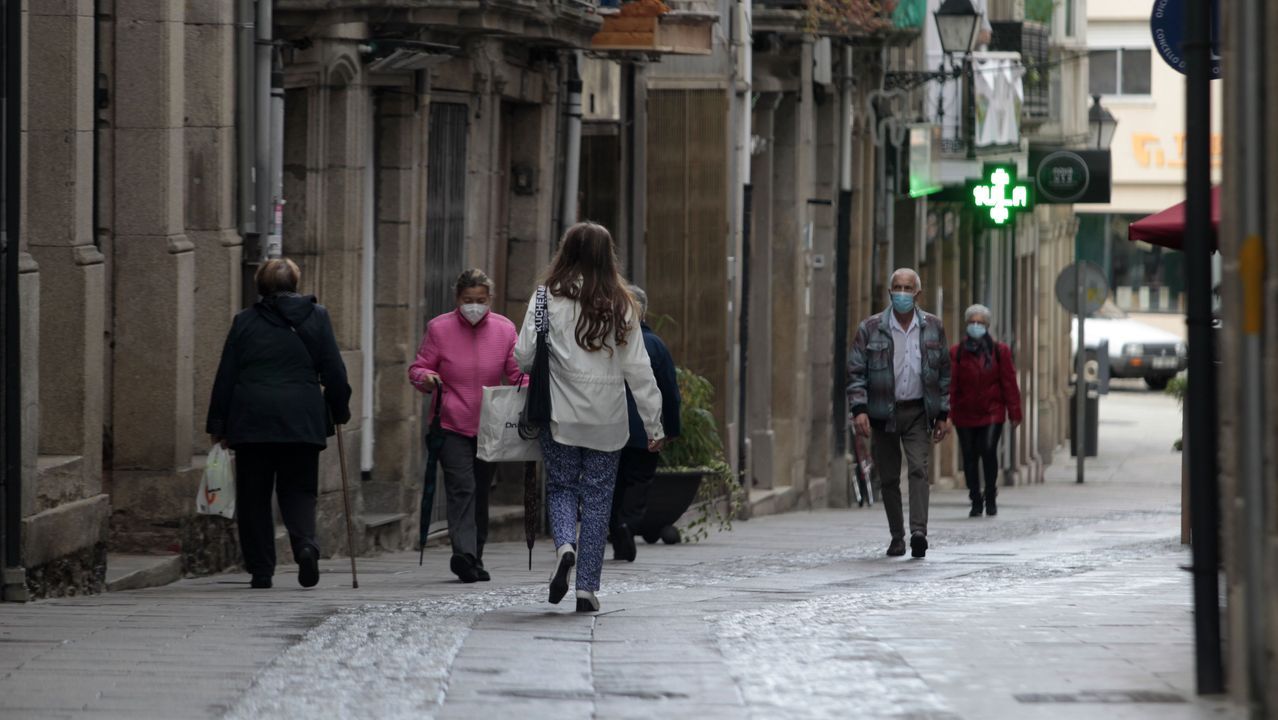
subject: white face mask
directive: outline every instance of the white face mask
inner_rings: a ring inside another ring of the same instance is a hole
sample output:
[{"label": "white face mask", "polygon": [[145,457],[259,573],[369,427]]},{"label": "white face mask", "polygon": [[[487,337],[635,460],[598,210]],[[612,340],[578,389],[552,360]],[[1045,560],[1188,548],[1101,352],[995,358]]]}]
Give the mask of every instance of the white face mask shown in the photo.
[{"label": "white face mask", "polygon": [[473,325],[478,324],[485,316],[489,311],[489,305],[478,303],[462,304],[460,310],[463,316]]}]

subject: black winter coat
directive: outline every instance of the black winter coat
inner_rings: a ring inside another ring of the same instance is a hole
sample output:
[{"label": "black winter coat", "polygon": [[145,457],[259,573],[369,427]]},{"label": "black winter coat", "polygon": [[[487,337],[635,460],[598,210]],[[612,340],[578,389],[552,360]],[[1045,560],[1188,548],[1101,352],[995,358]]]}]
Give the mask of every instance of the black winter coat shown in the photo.
[{"label": "black winter coat", "polygon": [[[676,367],[668,348],[656,333],[645,324],[641,323],[643,340],[650,359],[655,379],[662,397],[662,423],[665,436],[671,439],[678,437],[681,433],[681,398],[677,380]],[[629,417],[630,435],[626,448],[647,448],[648,438],[631,391],[627,384],[626,391]]]},{"label": "black winter coat", "polygon": [[315,297],[286,293],[265,298],[237,314],[226,341],[212,391],[206,429],[210,435],[225,437],[231,447],[252,443],[298,443],[326,447],[326,438],[334,434],[334,424],[345,424],[350,418],[349,404],[351,391],[328,313]]}]

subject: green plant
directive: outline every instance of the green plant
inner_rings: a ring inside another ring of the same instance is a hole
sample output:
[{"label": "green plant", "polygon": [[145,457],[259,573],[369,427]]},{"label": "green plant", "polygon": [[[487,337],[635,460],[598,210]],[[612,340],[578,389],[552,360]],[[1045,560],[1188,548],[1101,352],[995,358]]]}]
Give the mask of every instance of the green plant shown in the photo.
[{"label": "green plant", "polygon": [[1164,392],[1176,398],[1179,406],[1183,407],[1187,391],[1187,374],[1180,374],[1168,381]]},{"label": "green plant", "polygon": [[[1187,374],[1181,373],[1169,381],[1164,391],[1166,394],[1171,395],[1177,399],[1179,407],[1183,410],[1184,403],[1187,391]],[[1183,451],[1183,438],[1178,438],[1174,443],[1174,449],[1177,451]]]},{"label": "green plant", "polygon": [[670,470],[703,472],[703,478],[694,501],[696,515],[685,529],[684,538],[693,542],[707,537],[712,527],[718,531],[731,530],[732,520],[743,507],[745,492],[726,460],[713,411],[714,387],[707,379],[685,368],[679,367],[676,371],[681,398],[681,433],[661,452],[660,467]]},{"label": "green plant", "polygon": [[890,27],[892,22],[883,15],[890,14],[896,7],[898,0],[809,0],[806,4],[806,20],[807,30],[814,33],[825,30],[843,34],[870,33]]},{"label": "green plant", "polygon": [[1024,11],[1025,19],[1050,25],[1058,3],[1057,0],[1025,0],[1024,7]]}]

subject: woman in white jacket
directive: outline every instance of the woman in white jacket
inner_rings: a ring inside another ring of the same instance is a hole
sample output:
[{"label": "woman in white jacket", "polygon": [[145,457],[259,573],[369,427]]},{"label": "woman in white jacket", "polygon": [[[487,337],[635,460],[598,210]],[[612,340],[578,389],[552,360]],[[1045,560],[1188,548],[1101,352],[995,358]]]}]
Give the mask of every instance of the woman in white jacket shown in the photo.
[{"label": "woman in white jacket", "polygon": [[[641,336],[635,304],[621,277],[610,233],[601,225],[585,222],[568,229],[546,276],[551,409],[549,432],[542,431],[541,440],[547,475],[547,502],[558,559],[550,584],[549,601],[557,604],[568,591],[568,577],[576,564],[577,611],[599,611],[598,591],[619,455],[630,436],[625,388],[628,382],[649,438],[649,451],[659,451],[664,436],[660,420],[661,398]],[[514,352],[520,368],[531,370],[536,350],[536,293],[531,300]]]}]

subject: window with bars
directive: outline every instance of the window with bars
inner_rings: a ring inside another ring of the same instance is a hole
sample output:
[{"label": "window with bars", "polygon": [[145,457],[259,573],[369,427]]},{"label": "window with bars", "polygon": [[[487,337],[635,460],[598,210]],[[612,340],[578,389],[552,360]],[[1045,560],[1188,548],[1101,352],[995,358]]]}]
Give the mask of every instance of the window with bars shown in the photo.
[{"label": "window with bars", "polygon": [[1091,50],[1089,54],[1089,93],[1103,95],[1149,95],[1151,91],[1151,50],[1147,48],[1121,48],[1113,49]]}]

